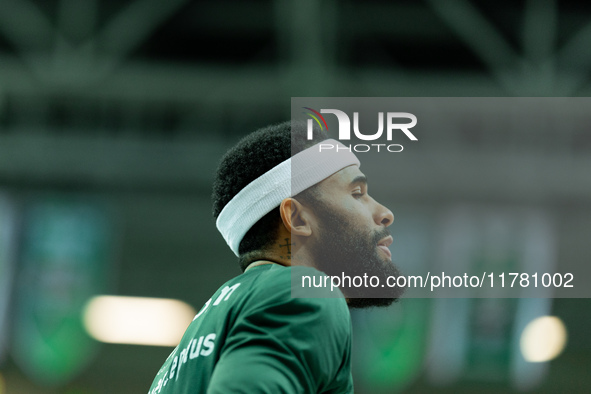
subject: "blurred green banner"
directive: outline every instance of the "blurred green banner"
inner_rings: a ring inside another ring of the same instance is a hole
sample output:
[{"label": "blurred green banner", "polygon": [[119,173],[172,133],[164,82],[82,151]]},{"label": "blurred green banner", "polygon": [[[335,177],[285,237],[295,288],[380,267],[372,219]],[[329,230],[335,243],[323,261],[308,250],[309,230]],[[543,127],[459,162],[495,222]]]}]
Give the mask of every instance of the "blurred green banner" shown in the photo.
[{"label": "blurred green banner", "polygon": [[110,264],[111,251],[110,242],[110,224],[104,206],[82,198],[62,197],[57,196],[37,201],[28,207],[25,217],[22,251],[22,271],[20,276],[12,352],[15,360],[30,378],[44,385],[58,385],[67,382],[85,367],[94,354],[97,343],[87,335],[82,322],[82,308],[89,297],[105,291]]},{"label": "blurred green banner", "polygon": [[7,341],[8,325],[8,313],[11,297],[14,272],[14,260],[16,248],[16,233],[15,229],[16,225],[16,211],[11,200],[0,192],[0,365],[5,358]]}]

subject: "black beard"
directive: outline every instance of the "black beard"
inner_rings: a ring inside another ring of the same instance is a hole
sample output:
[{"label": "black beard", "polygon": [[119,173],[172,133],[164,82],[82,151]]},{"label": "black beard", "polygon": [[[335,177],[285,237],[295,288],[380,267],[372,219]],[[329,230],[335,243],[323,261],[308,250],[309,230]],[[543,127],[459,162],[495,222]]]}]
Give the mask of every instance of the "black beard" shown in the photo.
[{"label": "black beard", "polygon": [[373,233],[355,229],[357,224],[345,215],[334,211],[321,202],[314,206],[314,211],[319,220],[319,238],[311,245],[317,268],[330,276],[336,276],[340,278],[344,275],[349,276],[352,280],[354,276],[362,277],[366,274],[368,279],[375,275],[379,280],[378,287],[365,286],[355,287],[352,283],[339,286],[344,295],[348,300],[349,308],[387,307],[397,300],[404,293],[404,288],[386,286],[388,276],[398,277],[400,274],[396,266],[390,261],[381,256],[377,246],[379,241],[391,234],[386,227]]}]

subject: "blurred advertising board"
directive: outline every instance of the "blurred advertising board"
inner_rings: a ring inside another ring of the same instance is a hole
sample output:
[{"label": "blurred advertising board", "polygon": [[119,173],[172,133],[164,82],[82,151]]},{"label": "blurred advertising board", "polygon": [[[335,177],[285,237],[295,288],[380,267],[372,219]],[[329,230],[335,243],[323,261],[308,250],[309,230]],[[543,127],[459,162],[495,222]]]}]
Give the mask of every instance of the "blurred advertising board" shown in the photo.
[{"label": "blurred advertising board", "polygon": [[9,321],[8,321],[14,274],[14,264],[16,249],[16,231],[17,215],[15,207],[11,199],[0,191],[0,364],[4,361],[6,354],[8,341]]},{"label": "blurred advertising board", "polygon": [[[541,384],[548,366],[546,362],[526,362],[521,345],[525,327],[536,319],[549,315],[551,311],[553,292],[552,286],[537,288],[537,297],[503,298],[504,287],[491,288],[482,287],[477,298],[440,298],[435,300],[432,324],[428,372],[431,382],[443,386],[459,381],[476,381],[509,384],[520,390],[531,390]],[[556,244],[555,225],[550,215],[543,210],[532,208],[460,204],[448,210],[443,216],[438,246],[437,263],[440,270],[449,271],[461,266],[465,270],[474,267],[485,272],[551,272],[556,269]],[[517,277],[516,282],[529,278]],[[521,291],[525,293],[527,289],[523,287]]]},{"label": "blurred advertising board", "polygon": [[85,303],[91,296],[105,292],[108,282],[111,254],[111,228],[108,212],[102,204],[81,197],[49,196],[35,201],[28,205],[25,214],[21,252],[21,260],[12,343],[12,355],[19,366],[32,380],[45,385],[60,385],[71,379],[87,365],[95,353],[98,344],[85,332],[82,321],[82,310]]}]

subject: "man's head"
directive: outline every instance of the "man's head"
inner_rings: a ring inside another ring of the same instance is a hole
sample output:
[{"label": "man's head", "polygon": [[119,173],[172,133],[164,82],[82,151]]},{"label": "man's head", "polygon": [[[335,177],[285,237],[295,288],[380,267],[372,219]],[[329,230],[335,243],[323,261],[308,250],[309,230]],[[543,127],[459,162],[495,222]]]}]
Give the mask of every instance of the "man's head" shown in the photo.
[{"label": "man's head", "polygon": [[[383,284],[389,275],[398,275],[387,247],[392,241],[387,228],[393,221],[393,213],[369,196],[367,181],[357,165],[346,164],[340,167],[292,198],[284,198],[279,207],[273,209],[254,224],[243,237],[238,248],[241,268],[245,269],[252,262],[263,259],[275,260],[269,257],[278,245],[279,237],[287,234],[304,265],[312,265],[329,275],[360,275],[377,276]],[[316,139],[308,142],[304,125],[295,125],[292,131],[290,121],[260,130],[246,137],[225,155],[218,170],[214,186],[214,217],[218,217],[230,200],[256,179],[295,155],[326,139],[319,131],[315,130]],[[346,285],[341,287],[351,306],[389,305],[400,293],[386,289],[358,288]]]},{"label": "man's head", "polygon": [[[220,163],[214,180],[212,197],[213,203],[213,216],[217,219],[223,209],[231,199],[253,181],[296,154],[327,138],[326,134],[315,128],[314,140],[307,140],[305,126],[296,124],[292,131],[292,125],[290,121],[263,128],[248,135],[241,140],[225,154]],[[264,258],[267,251],[278,237],[278,231],[281,225],[281,218],[278,209],[274,209],[265,215],[247,231],[239,246],[239,261],[242,271],[255,260]]]},{"label": "man's head", "polygon": [[[393,223],[394,217],[392,212],[369,195],[367,179],[357,166],[349,166],[334,174],[317,185],[312,192],[294,198],[302,202],[301,210],[307,224],[303,227],[301,218],[298,226],[292,226],[292,237],[298,240],[293,242],[307,243],[309,249],[318,269],[330,276],[341,278],[345,275],[351,277],[365,278],[361,287],[353,281],[341,281],[340,288],[348,298],[350,307],[387,306],[400,296],[404,289],[380,286],[386,284],[389,276],[398,276],[399,272],[391,259],[391,253],[388,247],[393,240],[387,227]],[[300,236],[309,233],[309,236]]]}]

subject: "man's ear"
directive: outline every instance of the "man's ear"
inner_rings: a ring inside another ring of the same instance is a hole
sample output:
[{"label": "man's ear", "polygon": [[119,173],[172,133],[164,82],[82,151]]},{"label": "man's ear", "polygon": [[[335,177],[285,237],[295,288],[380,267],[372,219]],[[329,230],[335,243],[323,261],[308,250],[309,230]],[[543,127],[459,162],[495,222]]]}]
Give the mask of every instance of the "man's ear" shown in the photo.
[{"label": "man's ear", "polygon": [[280,213],[283,224],[292,235],[305,236],[310,236],[312,232],[311,222],[312,218],[311,213],[307,210],[296,200],[292,198],[285,198],[280,205]]}]

